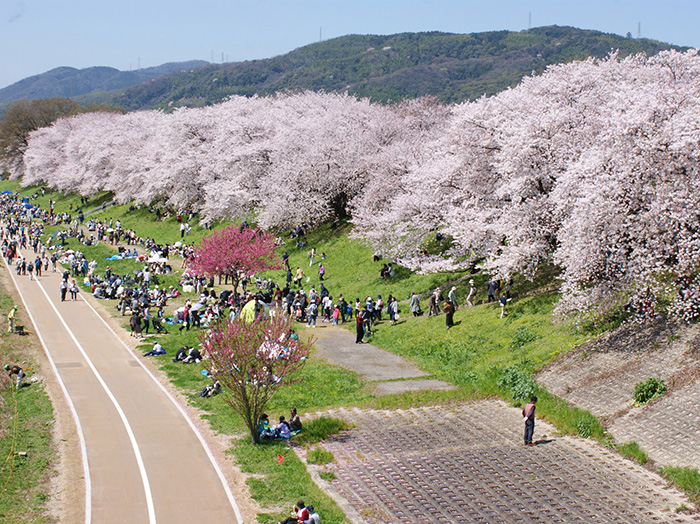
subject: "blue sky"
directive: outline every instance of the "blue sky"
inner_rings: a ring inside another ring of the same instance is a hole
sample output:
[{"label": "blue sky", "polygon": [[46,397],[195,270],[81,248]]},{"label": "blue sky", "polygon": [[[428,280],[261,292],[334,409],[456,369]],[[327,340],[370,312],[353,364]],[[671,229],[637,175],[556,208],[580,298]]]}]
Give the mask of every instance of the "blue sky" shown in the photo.
[{"label": "blue sky", "polygon": [[630,31],[635,37],[640,23],[642,36],[680,45],[700,47],[700,0],[307,0],[124,0],[109,2],[97,0],[0,0],[0,88],[27,77],[61,66],[81,68],[101,65],[126,70],[153,66],[168,62],[198,59],[216,62],[268,58],[317,41],[350,34],[392,34],[402,32],[438,31],[464,33],[507,29],[516,31],[527,29],[530,20],[533,27],[548,25],[567,25],[624,35]]}]

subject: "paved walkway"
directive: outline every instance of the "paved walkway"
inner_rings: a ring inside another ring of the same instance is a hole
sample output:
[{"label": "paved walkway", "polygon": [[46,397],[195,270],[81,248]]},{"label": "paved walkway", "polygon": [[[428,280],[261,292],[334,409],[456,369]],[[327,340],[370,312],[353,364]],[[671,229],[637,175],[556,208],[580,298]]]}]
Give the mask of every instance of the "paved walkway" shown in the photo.
[{"label": "paved walkway", "polygon": [[674,512],[682,504],[690,505],[684,495],[668,487],[660,477],[589,440],[567,437],[553,437],[555,428],[538,420],[535,432],[538,445],[529,448],[522,445],[522,422],[519,410],[499,401],[487,400],[453,406],[441,406],[396,410],[333,409],[327,413],[354,424],[353,428],[321,444],[334,454],[335,462],[325,466],[309,466],[317,471],[333,472],[336,478],[329,482],[317,481],[340,502],[352,522],[360,524],[433,522],[438,523],[562,523],[585,522],[609,523],[696,522],[696,517]]},{"label": "paved walkway", "polygon": [[[50,272],[35,280],[9,272],[9,277],[14,281],[34,325],[25,327],[38,335],[75,416],[79,439],[82,443],[84,476],[67,480],[72,483],[84,485],[84,509],[81,521],[87,523],[142,523],[241,522],[240,514],[227,482],[201,434],[175,399],[121,340],[117,334],[81,294],[76,302],[59,300],[60,274]],[[195,497],[184,496],[194,489],[198,492]]]},{"label": "paved walkway", "polygon": [[[698,387],[700,368],[697,352],[700,330],[698,326],[681,330],[672,330],[665,326],[650,326],[638,333],[624,328],[602,339],[592,346],[566,355],[538,374],[537,379],[552,393],[601,417],[608,429],[618,442],[636,441],[652,460],[662,465],[700,467],[700,391]],[[650,377],[661,377],[670,388],[669,392],[647,405],[638,407],[633,406],[635,384]]]},{"label": "paved walkway", "polygon": [[412,363],[401,357],[367,343],[355,344],[355,334],[338,326],[318,324],[313,334],[317,339],[315,345],[317,349],[315,356],[326,359],[335,364],[357,373],[366,381],[374,383],[374,394],[383,395],[430,389],[448,390],[457,387],[444,381],[427,378],[429,374],[419,369]]}]

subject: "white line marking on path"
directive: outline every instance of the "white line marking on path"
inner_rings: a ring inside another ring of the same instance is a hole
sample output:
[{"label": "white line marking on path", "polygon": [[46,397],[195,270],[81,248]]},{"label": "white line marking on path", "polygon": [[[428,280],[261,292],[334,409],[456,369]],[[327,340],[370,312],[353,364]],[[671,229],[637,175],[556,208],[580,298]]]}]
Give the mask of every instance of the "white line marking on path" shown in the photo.
[{"label": "white line marking on path", "polygon": [[92,493],[86,442],[78,414],[74,404],[61,377],[43,336],[19,287],[10,267],[9,266],[6,259],[2,257],[4,263],[27,312],[42,345],[45,353],[56,377],[69,407],[76,426],[80,446],[82,463],[85,482],[85,524],[91,524],[92,510],[91,501]]},{"label": "white line marking on path", "polygon": [[127,432],[137,461],[144,488],[148,510],[149,522],[155,524],[156,519],[153,499],[147,474],[141,453],[135,436],[126,416],[117,400],[103,379],[84,349],[49,296],[41,282],[37,281],[38,285],[71,338],[87,362],[97,379],[112,402],[120,417]]},{"label": "white line marking on path", "polygon": [[[200,431],[199,431],[178,401],[152,373],[141,360],[137,359],[138,363],[158,386],[166,395],[181,414],[197,437],[202,447],[207,455],[219,478],[231,505],[239,524],[243,524],[243,520],[242,516],[224,475],[214,456]],[[114,335],[125,349],[131,357],[135,355],[129,347],[114,330],[92,305],[89,301],[84,299],[83,302],[89,306],[95,314],[102,322]]]}]

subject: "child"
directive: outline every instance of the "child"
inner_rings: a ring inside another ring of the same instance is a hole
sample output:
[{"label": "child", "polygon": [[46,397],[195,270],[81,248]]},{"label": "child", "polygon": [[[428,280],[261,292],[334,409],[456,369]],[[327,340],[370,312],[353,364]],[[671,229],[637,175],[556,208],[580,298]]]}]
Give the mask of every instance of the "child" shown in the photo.
[{"label": "child", "polygon": [[340,314],[340,310],[338,305],[336,304],[333,311],[332,316],[333,319],[332,322],[333,325],[338,325],[338,321]]}]

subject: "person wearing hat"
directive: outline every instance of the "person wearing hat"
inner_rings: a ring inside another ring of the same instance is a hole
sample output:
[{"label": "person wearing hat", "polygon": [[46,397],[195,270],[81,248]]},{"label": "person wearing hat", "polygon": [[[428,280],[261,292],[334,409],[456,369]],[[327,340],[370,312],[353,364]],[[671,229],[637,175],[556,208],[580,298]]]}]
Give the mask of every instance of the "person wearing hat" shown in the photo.
[{"label": "person wearing hat", "polygon": [[452,304],[454,312],[457,308],[456,290],[456,287],[454,286],[453,286],[448,294],[448,299]]},{"label": "person wearing hat", "polygon": [[15,314],[19,306],[15,305],[10,310],[7,316],[8,322],[8,332],[13,332],[14,330],[14,322]]},{"label": "person wearing hat", "polygon": [[471,279],[469,281],[470,288],[466,301],[467,306],[473,306],[472,298],[474,297],[476,290],[475,286],[474,281],[475,280]]},{"label": "person wearing hat", "polygon": [[158,341],[153,341],[153,345],[152,349],[144,354],[143,356],[151,356],[162,355],[166,354],[166,352],[162,346],[160,345]]},{"label": "person wearing hat", "polygon": [[24,370],[20,366],[16,365],[5,365],[4,368],[5,371],[8,371],[8,375],[11,379],[13,374],[17,375],[17,379],[16,388],[20,389],[22,381],[25,375]]}]

